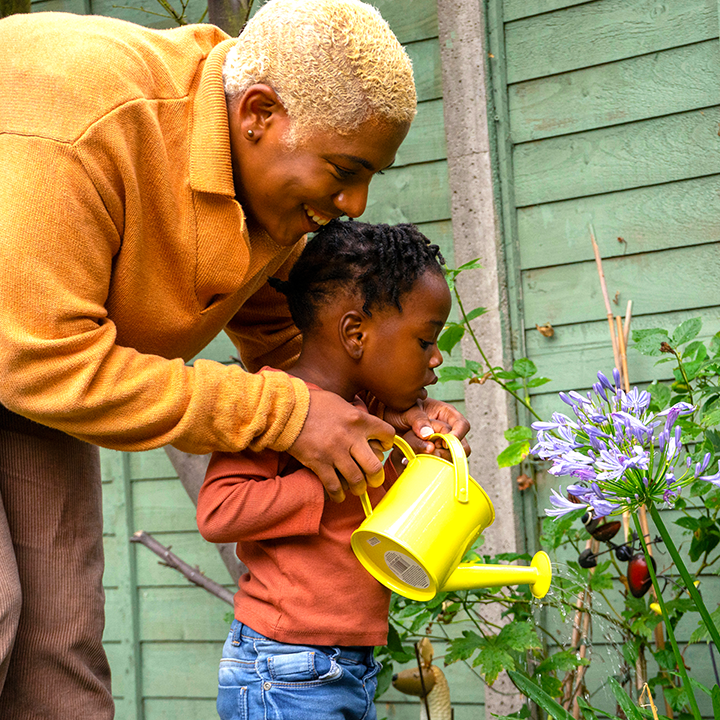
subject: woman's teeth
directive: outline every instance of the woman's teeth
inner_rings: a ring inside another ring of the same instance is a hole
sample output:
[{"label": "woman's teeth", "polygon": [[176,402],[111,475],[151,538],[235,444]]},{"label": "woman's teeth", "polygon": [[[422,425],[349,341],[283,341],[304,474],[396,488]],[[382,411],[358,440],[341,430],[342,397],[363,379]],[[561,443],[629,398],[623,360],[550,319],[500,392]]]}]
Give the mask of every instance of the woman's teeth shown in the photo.
[{"label": "woman's teeth", "polygon": [[316,214],[315,211],[306,204],[302,204],[305,210],[307,215],[316,223],[321,226],[325,225],[329,222],[331,218],[327,218]]}]

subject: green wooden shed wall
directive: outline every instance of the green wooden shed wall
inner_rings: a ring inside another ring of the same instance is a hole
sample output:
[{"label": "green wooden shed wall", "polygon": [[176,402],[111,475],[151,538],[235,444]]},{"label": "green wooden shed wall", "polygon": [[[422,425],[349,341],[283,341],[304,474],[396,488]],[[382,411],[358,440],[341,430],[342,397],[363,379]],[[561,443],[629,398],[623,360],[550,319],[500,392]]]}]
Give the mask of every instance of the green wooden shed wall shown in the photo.
[{"label": "green wooden shed wall", "polygon": [[[497,177],[507,261],[510,272],[511,322],[514,355],[528,355],[552,382],[537,390],[532,402],[544,417],[561,407],[556,392],[589,389],[599,369],[609,374],[614,365],[604,304],[590,240],[590,223],[597,236],[614,314],[624,316],[628,299],[633,301],[631,328],[674,327],[687,318],[702,317],[705,340],[720,330],[720,54],[717,0],[486,0],[497,145]],[[619,638],[596,618],[593,655],[606,661],[593,663],[588,683],[592,691],[618,670]],[[630,384],[644,385],[654,379],[671,379],[670,366],[628,350]],[[714,683],[706,646],[691,646],[686,656],[695,678],[711,687]],[[537,506],[540,513],[558,479],[539,473]],[[706,598],[720,598],[720,580],[714,575],[702,579]],[[546,338],[535,327],[550,322],[556,333]],[[679,625],[678,634],[686,641],[695,623]],[[550,628],[563,638],[569,634],[561,621]],[[712,716],[708,702],[703,713]]]}]

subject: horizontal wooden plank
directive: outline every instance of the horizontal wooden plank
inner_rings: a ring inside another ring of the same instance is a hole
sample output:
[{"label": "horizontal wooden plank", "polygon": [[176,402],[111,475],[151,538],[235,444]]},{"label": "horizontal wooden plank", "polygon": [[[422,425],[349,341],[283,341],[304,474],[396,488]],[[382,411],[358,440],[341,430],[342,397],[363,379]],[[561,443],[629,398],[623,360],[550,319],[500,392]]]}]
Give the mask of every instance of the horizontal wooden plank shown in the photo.
[{"label": "horizontal wooden plank", "polygon": [[[720,306],[720,287],[716,279],[720,276],[720,253],[716,244],[711,244],[608,259],[603,265],[609,297],[620,291],[620,306],[623,310],[628,299],[633,299],[633,316]],[[605,311],[595,262],[585,262],[566,266],[545,268],[524,272],[522,278],[525,326],[530,327],[550,321],[553,326],[599,319]],[[682,276],[678,277],[678,268],[682,268]]]},{"label": "horizontal wooden plank", "polygon": [[399,167],[416,163],[421,163],[444,159],[447,155],[445,136],[442,100],[433,100],[419,104],[417,115],[405,140],[397,152],[395,165]]},{"label": "horizontal wooden plank", "polygon": [[[175,21],[169,17],[158,17],[156,13],[163,14],[162,7],[153,3],[148,3],[143,0],[128,0],[120,5],[114,0],[92,0],[92,14],[115,17],[148,27],[159,28],[171,28],[176,27]],[[195,23],[199,21],[206,9],[206,3],[201,0],[188,0],[185,16],[188,23]],[[180,3],[172,3],[179,13],[180,9]]]},{"label": "horizontal wooden plank", "polygon": [[149,533],[195,531],[197,530],[194,505],[179,480],[157,479],[133,484],[133,517],[136,528],[144,530]]},{"label": "horizontal wooden plank", "polygon": [[621,61],[515,84],[508,88],[508,105],[512,142],[517,143],[608,126],[717,105],[720,101],[720,85],[717,78],[717,70],[720,63],[720,43],[716,39]]},{"label": "horizontal wooden plank", "polygon": [[[112,693],[114,698],[119,699],[127,696],[128,686],[127,680],[131,669],[129,663],[130,658],[128,644],[124,643],[110,642],[103,645],[111,670]],[[123,716],[117,714],[118,720]]]},{"label": "horizontal wooden plank", "polygon": [[[193,567],[197,567],[208,577],[221,584],[232,587],[232,580],[219,554],[213,544],[206,541],[195,531],[185,533],[156,533],[155,538],[164,545],[170,547],[172,551]],[[143,546],[133,544],[137,565],[137,582],[139,587],[168,587],[173,586],[183,588],[193,587],[191,583],[178,572],[162,564],[159,557]],[[206,593],[203,589],[198,588],[197,593]]]},{"label": "horizontal wooden plank", "polygon": [[669,182],[714,174],[720,171],[720,140],[718,133],[720,110],[716,107],[624,125],[526,143],[514,147],[515,202],[518,207]]},{"label": "horizontal wooden plank", "polygon": [[503,19],[507,22],[529,16],[535,15],[589,2],[596,2],[596,0],[504,0],[503,5]]},{"label": "horizontal wooden plank", "polygon": [[217,698],[217,676],[223,642],[211,643],[174,643],[143,643],[141,647],[141,658],[144,696],[155,698],[171,698],[208,699]]},{"label": "horizontal wooden plank", "polygon": [[77,14],[85,14],[86,6],[85,0],[37,0],[31,3],[31,12],[65,12]]},{"label": "horizontal wooden plank", "polygon": [[508,82],[511,83],[610,62],[718,37],[718,15],[717,0],[686,0],[682,2],[658,3],[653,0],[604,0],[600,2],[587,3],[507,23],[505,27],[505,38]]},{"label": "horizontal wooden plank", "polygon": [[173,478],[177,477],[174,469],[165,451],[161,448],[157,448],[149,451],[133,453],[127,453],[130,477],[134,481],[142,481],[146,479],[169,478]]},{"label": "horizontal wooden plank", "polygon": [[443,160],[409,167],[391,168],[382,176],[376,176],[370,186],[367,208],[365,212],[359,219],[365,222],[382,222],[393,223],[407,222],[422,223],[450,219],[450,196],[447,172],[447,162]]},{"label": "horizontal wooden plank", "polygon": [[119,543],[125,540],[117,536],[104,536],[103,541],[104,555],[106,559],[105,567],[103,577],[103,586],[107,588],[118,588],[122,583],[126,567],[119,561],[123,557],[120,553]]},{"label": "horizontal wooden plank", "polygon": [[[143,704],[143,720],[214,720],[217,716],[215,698],[198,699],[152,698],[145,698]],[[118,716],[117,720],[124,720]]]},{"label": "horizontal wooden plank", "polygon": [[105,626],[103,636],[103,642],[119,642],[130,637],[131,632],[131,620],[128,616],[129,604],[122,591],[116,588],[105,588]]},{"label": "horizontal wooden plank", "polygon": [[205,591],[195,587],[175,588],[143,588],[139,593],[139,624],[141,641],[206,641],[211,642],[224,641],[229,631],[233,610],[231,606]]},{"label": "horizontal wooden plank", "polygon": [[[540,375],[550,378],[551,382],[538,388],[533,395],[533,403],[537,404],[545,394],[572,390],[585,391],[596,381],[597,372],[602,371],[610,377],[614,363],[607,320],[600,320],[598,311],[598,320],[574,325],[565,325],[557,328],[552,338],[543,337],[534,327],[525,329],[525,344],[527,356],[536,364]],[[680,323],[691,318],[700,317],[703,322],[702,330],[697,339],[708,341],[715,333],[720,332],[720,306],[709,309],[667,313],[662,315],[646,315],[632,318],[631,330],[660,327],[672,332]],[[656,364],[658,357],[645,356],[636,351],[631,340],[627,355],[630,382],[634,385],[648,383],[654,380],[672,380],[672,363]],[[617,311],[624,315],[625,307]]]},{"label": "horizontal wooden plank", "polygon": [[442,70],[438,38],[432,39],[409,44],[405,48],[412,62],[417,95],[420,102],[442,98]]},{"label": "horizontal wooden plank", "polygon": [[373,4],[380,12],[398,38],[401,43],[405,44],[434,37],[438,34],[436,3],[432,0],[376,0]]},{"label": "horizontal wooden plank", "polygon": [[720,241],[720,174],[701,178],[520,208],[517,212],[517,230],[521,269],[573,263],[594,258],[590,237],[589,225],[593,226],[602,257],[606,258]]}]

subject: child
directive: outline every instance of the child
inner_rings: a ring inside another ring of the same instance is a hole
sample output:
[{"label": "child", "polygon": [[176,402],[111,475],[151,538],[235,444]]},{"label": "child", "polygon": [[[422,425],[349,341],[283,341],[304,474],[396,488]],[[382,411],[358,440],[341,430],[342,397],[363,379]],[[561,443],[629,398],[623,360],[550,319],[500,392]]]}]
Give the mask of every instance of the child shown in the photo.
[{"label": "child", "polygon": [[[291,720],[343,718],[375,720],[373,699],[380,667],[373,657],[374,646],[387,643],[389,591],[363,569],[351,550],[350,537],[365,517],[358,497],[350,495],[340,505],[330,501],[317,477],[287,453],[265,452],[214,453],[198,500],[197,515],[201,535],[212,542],[237,542],[237,554],[248,567],[235,596],[235,619],[223,650],[219,676],[218,712],[222,720],[268,718]],[[437,381],[433,370],[443,362],[436,343],[452,305],[439,251],[412,224],[394,226],[332,221],[311,239],[285,282],[274,279],[271,284],[287,297],[294,322],[303,333],[302,352],[290,372],[311,385],[334,392],[366,411],[366,394],[393,410],[405,411],[427,395],[425,387]],[[391,461],[386,463],[384,486],[367,488],[373,507],[398,475]]]}]

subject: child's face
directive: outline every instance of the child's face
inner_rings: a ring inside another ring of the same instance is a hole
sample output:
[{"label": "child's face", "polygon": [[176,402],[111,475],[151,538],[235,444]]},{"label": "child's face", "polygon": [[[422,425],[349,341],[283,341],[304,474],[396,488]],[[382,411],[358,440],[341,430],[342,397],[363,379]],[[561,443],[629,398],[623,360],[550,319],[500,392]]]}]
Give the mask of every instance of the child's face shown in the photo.
[{"label": "child's face", "polygon": [[400,411],[406,410],[427,395],[425,387],[438,381],[434,371],[443,361],[441,354],[437,347],[437,339],[447,319],[451,306],[451,296],[447,283],[440,273],[426,271],[418,280],[411,291],[401,298],[402,313],[392,306],[373,311],[366,325],[367,331],[365,347],[362,361],[363,373],[363,386],[388,407]]}]

